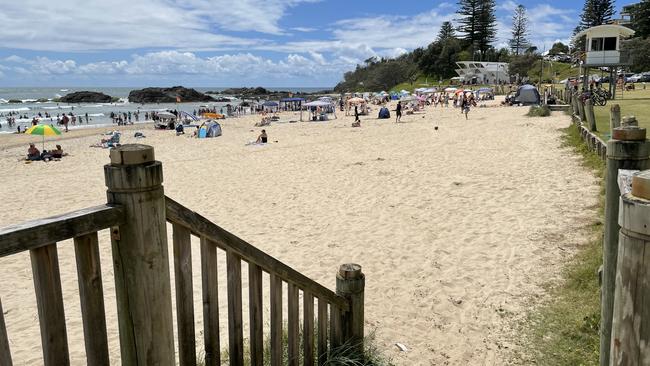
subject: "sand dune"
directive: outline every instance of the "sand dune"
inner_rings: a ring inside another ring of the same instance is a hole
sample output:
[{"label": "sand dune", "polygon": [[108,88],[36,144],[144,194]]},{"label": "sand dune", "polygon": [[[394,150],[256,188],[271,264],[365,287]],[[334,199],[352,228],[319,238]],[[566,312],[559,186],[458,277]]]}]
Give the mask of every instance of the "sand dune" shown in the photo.
[{"label": "sand dune", "polygon": [[[425,115],[404,116],[404,123],[366,118],[361,128],[350,128],[350,116],[326,123],[278,123],[266,128],[271,142],[265,146],[245,146],[261,129],[252,127],[257,117],[224,120],[222,138],[197,140],[145,127],[146,139],[136,141],[155,146],[157,159],[163,162],[166,194],[330,288],[334,288],[334,274],[340,263],[359,262],[366,275],[366,328],[375,331],[379,347],[399,365],[501,365],[515,344],[512,339],[511,324],[528,310],[530,301],[544,295],[541,284],[556,277],[569,254],[587,240],[584,229],[594,217],[598,183],[571,152],[561,146],[559,128],[568,126],[569,118],[559,113],[547,118],[524,118],[526,108],[474,108],[467,122],[456,109],[429,109]],[[18,161],[27,147],[3,148],[0,157],[2,213],[0,227],[106,202],[102,166],[108,162],[108,151],[87,147],[99,139],[92,134],[64,141],[64,148],[73,155],[58,162],[25,164]],[[41,364],[39,329],[28,253],[0,259],[0,289],[15,365]],[[85,364],[73,247],[69,241],[59,247],[72,364]],[[114,291],[108,234],[101,233],[100,239],[112,363],[119,363]],[[194,279],[198,331],[201,327],[200,280]],[[398,341],[410,349],[402,353],[394,345]],[[136,142],[130,130],[122,142]],[[12,138],[2,138],[0,145],[12,146]],[[194,253],[195,270],[200,268],[197,249]],[[227,331],[226,318],[222,318],[222,332]],[[284,120],[296,118],[285,114]]]}]

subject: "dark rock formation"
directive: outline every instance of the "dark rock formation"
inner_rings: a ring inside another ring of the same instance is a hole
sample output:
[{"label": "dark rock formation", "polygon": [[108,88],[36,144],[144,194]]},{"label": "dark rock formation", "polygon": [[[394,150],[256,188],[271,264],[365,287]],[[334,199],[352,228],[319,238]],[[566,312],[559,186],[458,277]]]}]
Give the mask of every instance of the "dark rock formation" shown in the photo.
[{"label": "dark rock formation", "polygon": [[128,100],[133,103],[174,103],[179,101],[182,102],[204,102],[213,101],[213,98],[205,94],[199,92],[194,89],[186,88],[179,86],[175,86],[170,88],[147,88],[138,90],[134,90],[129,93]]},{"label": "dark rock formation", "polygon": [[268,90],[262,87],[257,87],[255,88],[230,88],[225,90],[221,92],[221,94],[247,97],[258,96],[262,96],[270,94]]},{"label": "dark rock formation", "polygon": [[98,92],[86,91],[80,91],[67,94],[59,99],[60,102],[69,103],[109,103],[112,101],[112,97],[103,93]]}]

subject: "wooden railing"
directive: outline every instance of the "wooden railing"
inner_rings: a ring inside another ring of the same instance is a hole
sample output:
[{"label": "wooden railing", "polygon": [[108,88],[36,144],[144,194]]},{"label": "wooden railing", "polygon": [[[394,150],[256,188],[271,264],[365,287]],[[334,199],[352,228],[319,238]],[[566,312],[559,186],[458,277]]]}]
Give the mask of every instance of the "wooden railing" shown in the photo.
[{"label": "wooden railing", "polygon": [[[58,259],[57,242],[74,238],[74,242],[79,284],[79,290],[88,364],[99,365],[109,365],[107,339],[97,231],[122,224],[125,220],[122,208],[103,205],[77,211],[63,215],[29,222],[0,229],[0,258],[25,251],[30,253],[39,320],[44,361],[45,365],[64,365],[69,364],[68,344]],[[3,314],[0,310],[0,365],[4,366],[12,364]]]},{"label": "wooden railing", "polygon": [[[362,346],[364,331],[363,299],[365,278],[357,264],[341,265],[336,278],[336,293],[330,290],[164,195],[162,185],[162,164],[154,159],[153,148],[145,145],[125,145],[111,151],[111,164],[105,166],[106,183],[108,188],[108,204],[74,212],[64,215],[0,229],[0,257],[30,251],[41,333],[44,365],[66,365],[70,364],[56,242],[74,238],[87,365],[109,365],[109,357],[99,251],[98,231],[110,228],[118,315],[121,361],[124,365],[177,365],[174,342],[170,276],[166,224],[171,222],[177,322],[178,360],[179,365],[197,365],[191,244],[192,234],[200,239],[204,347],[205,365],[221,365],[220,325],[217,253],[222,250],[226,254],[228,361],[229,365],[243,365],[245,356],[242,261],[248,266],[249,357],[251,366],[265,364],[265,332],[271,340],[268,344],[271,365],[324,364],[329,352],[342,345],[359,350]],[[0,366],[12,365],[5,322],[0,303]],[[269,277],[270,326],[265,330],[263,315],[264,304],[263,277],[267,273]],[[283,360],[283,285],[287,283],[287,359]],[[303,298],[301,325],[300,320],[300,292]],[[299,348],[302,324],[302,349]]]}]

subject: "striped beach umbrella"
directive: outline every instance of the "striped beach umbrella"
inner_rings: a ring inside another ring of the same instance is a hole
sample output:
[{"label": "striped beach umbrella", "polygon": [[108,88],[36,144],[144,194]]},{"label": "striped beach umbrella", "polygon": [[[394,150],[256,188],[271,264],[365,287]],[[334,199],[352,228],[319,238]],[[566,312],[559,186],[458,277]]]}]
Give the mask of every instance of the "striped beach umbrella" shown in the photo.
[{"label": "striped beach umbrella", "polygon": [[29,128],[25,133],[33,135],[39,135],[43,136],[42,140],[43,144],[43,150],[44,148],[44,140],[45,136],[52,136],[61,135],[61,131],[55,127],[51,125],[38,124]]}]

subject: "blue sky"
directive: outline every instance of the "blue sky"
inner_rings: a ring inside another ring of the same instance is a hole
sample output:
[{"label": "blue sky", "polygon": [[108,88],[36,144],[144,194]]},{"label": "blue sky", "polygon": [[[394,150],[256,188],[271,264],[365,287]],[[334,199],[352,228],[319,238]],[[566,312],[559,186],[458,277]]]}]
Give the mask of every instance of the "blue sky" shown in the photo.
[{"label": "blue sky", "polygon": [[[341,80],[343,74],[371,56],[394,57],[419,46],[425,46],[434,39],[442,22],[457,19],[455,2],[383,0],[366,1],[316,0],[35,0],[7,1],[0,8],[0,86],[166,86],[171,85],[206,86],[331,87]],[[574,0],[525,1],[520,2],[529,10],[531,39],[541,50],[558,40],[567,42],[578,20],[583,2]],[[498,39],[495,46],[504,46],[509,36],[512,12],[518,3],[511,0],[497,0]]]}]

